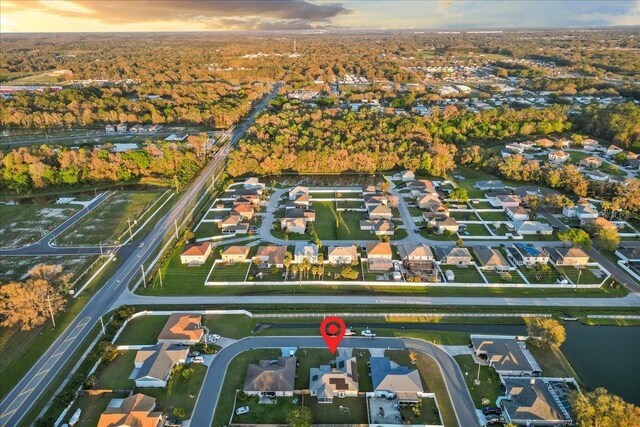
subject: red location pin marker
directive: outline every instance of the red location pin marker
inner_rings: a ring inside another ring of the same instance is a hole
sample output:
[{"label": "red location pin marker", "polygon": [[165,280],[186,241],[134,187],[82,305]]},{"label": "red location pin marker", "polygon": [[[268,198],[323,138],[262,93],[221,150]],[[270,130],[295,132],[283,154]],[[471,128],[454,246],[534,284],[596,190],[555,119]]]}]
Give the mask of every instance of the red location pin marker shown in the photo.
[{"label": "red location pin marker", "polygon": [[343,320],[339,317],[332,316],[334,317],[328,317],[324,319],[320,326],[320,332],[331,353],[334,354],[345,333],[345,324]]}]

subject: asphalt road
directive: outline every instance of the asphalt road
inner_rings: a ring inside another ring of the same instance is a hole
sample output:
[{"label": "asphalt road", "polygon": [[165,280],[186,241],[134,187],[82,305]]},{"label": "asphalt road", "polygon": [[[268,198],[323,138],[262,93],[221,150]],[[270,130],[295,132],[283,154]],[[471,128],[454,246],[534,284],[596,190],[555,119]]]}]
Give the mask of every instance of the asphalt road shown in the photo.
[{"label": "asphalt road", "polygon": [[[208,370],[193,411],[190,425],[197,426],[210,426],[214,420],[215,411],[218,403],[225,377],[232,359],[242,352],[253,349],[266,348],[325,348],[327,344],[319,337],[251,337],[240,340],[224,348],[216,354]],[[410,348],[423,353],[434,358],[440,367],[453,406],[460,426],[478,426],[479,422],[475,412],[473,402],[465,384],[462,373],[454,359],[443,350],[434,344],[425,341],[414,339],[349,337],[342,340],[339,348],[367,348],[400,349]],[[226,424],[228,420],[215,420],[222,424]]]},{"label": "asphalt road", "polygon": [[156,225],[150,233],[142,240],[142,244],[134,250],[112,277],[99,289],[74,320],[56,340],[23,378],[0,403],[0,427],[16,426],[38,400],[46,390],[46,386],[53,382],[66,363],[99,321],[99,317],[108,312],[123,293],[128,291],[128,285],[139,272],[144,262],[152,257],[166,235],[173,233],[174,224],[209,183],[213,175],[226,164],[228,153],[251,125],[257,113],[261,111],[277,93],[279,85],[256,106],[251,115],[240,125],[236,127],[230,141],[220,149],[214,158],[172,208]]}]

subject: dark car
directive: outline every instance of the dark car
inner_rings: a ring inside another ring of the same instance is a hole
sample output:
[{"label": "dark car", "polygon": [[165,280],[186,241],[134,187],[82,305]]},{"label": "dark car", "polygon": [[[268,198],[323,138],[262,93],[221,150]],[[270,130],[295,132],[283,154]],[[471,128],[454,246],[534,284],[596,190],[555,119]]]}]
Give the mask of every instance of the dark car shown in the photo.
[{"label": "dark car", "polygon": [[502,413],[502,409],[498,407],[484,407],[482,408],[482,412],[485,416],[488,415],[501,415]]}]

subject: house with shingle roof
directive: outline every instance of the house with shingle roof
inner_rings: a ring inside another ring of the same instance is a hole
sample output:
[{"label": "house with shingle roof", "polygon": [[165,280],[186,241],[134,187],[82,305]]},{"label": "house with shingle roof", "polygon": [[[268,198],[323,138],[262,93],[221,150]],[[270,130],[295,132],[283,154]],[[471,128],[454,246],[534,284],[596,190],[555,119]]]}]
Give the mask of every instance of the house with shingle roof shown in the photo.
[{"label": "house with shingle roof", "polygon": [[336,264],[352,264],[358,261],[358,253],[357,248],[354,244],[349,246],[330,246],[328,249],[328,259],[329,263]]},{"label": "house with shingle roof", "polygon": [[288,194],[289,196],[289,200],[294,200],[300,196],[303,195],[309,195],[309,188],[304,186],[298,186],[289,190]]},{"label": "house with shingle roof", "polygon": [[597,157],[593,156],[589,156],[579,161],[579,165],[584,167],[588,169],[596,169],[602,166],[603,161]]},{"label": "house with shingle roof", "polygon": [[558,150],[551,152],[548,156],[548,160],[553,163],[560,164],[564,163],[569,160],[570,156],[569,154],[565,152],[560,150]]},{"label": "house with shingle roof", "polygon": [[113,399],[98,420],[97,427],[116,427],[125,426],[148,427],[159,427],[163,426],[165,422],[165,418],[162,412],[158,411],[154,411],[156,407],[156,399],[141,393],[138,393],[123,399]]},{"label": "house with shingle roof", "polygon": [[577,247],[545,247],[545,250],[549,253],[550,261],[557,266],[586,266],[589,262],[589,255],[587,254],[581,249]]},{"label": "house with shingle roof", "polygon": [[231,215],[239,215],[241,218],[250,220],[254,217],[255,210],[254,206],[249,204],[234,204],[231,210]]},{"label": "house with shingle roof", "polygon": [[418,370],[399,365],[392,361],[386,357],[370,357],[370,364],[373,390],[376,397],[388,397],[393,396],[397,397],[399,404],[416,404],[421,398],[421,396],[424,391],[421,378]]},{"label": "house with shingle roof", "polygon": [[386,259],[391,260],[393,255],[390,243],[386,242],[372,242],[366,244],[367,259]]},{"label": "house with shingle roof", "polygon": [[435,249],[440,263],[444,264],[457,265],[469,265],[472,261],[472,256],[467,248],[462,248],[456,247],[450,248],[439,247]]},{"label": "house with shingle roof", "polygon": [[533,356],[524,352],[526,348],[524,343],[510,337],[506,337],[485,335],[471,335],[471,342],[476,357],[487,362],[489,366],[493,367],[495,371],[502,375],[523,376],[532,376],[534,372],[538,372],[539,367],[532,364]]},{"label": "house with shingle roof", "polygon": [[169,317],[158,337],[158,342],[163,343],[193,345],[203,340],[205,331],[201,324],[202,316],[198,314],[176,313]]},{"label": "house with shingle roof", "polygon": [[243,390],[247,395],[268,396],[272,397],[281,396],[293,396],[296,373],[297,357],[279,357],[278,359],[272,360],[261,360],[256,364],[250,364],[247,369]]},{"label": "house with shingle roof", "polygon": [[358,397],[358,372],[356,358],[354,357],[339,356],[336,359],[335,369],[328,365],[322,365],[317,368],[310,368],[310,395],[317,398],[318,403],[332,403],[334,398],[353,397]]},{"label": "house with shingle roof", "polygon": [[474,253],[478,261],[481,269],[486,270],[500,272],[505,272],[516,268],[511,266],[501,253],[497,250],[484,245],[473,246]]},{"label": "house with shingle roof", "polygon": [[298,264],[302,263],[305,258],[312,264],[316,264],[318,261],[318,257],[319,249],[317,245],[313,243],[308,243],[300,241],[295,243],[294,258],[294,262]]},{"label": "house with shingle roof", "polygon": [[136,387],[166,387],[172,373],[173,369],[176,365],[185,363],[189,349],[188,347],[174,345],[167,343],[160,343],[153,346],[141,348],[136,354],[132,376],[135,381]]},{"label": "house with shingle roof", "polygon": [[233,245],[235,246],[230,246],[223,251],[221,255],[222,262],[242,262],[246,261],[250,250],[249,246],[243,245]]},{"label": "house with shingle roof", "polygon": [[617,146],[612,144],[607,148],[606,155],[609,156],[614,156],[619,153],[623,152],[623,149]]},{"label": "house with shingle roof", "polygon": [[529,215],[530,213],[529,209],[525,208],[521,206],[514,207],[509,207],[505,209],[505,211],[512,221],[524,221],[529,219]]},{"label": "house with shingle roof", "polygon": [[279,268],[282,268],[285,256],[287,250],[287,246],[269,245],[264,246],[260,246],[258,249],[255,257],[258,258],[269,267],[274,265]]},{"label": "house with shingle roof", "polygon": [[573,425],[573,421],[568,412],[560,403],[561,399],[546,378],[536,378],[502,377],[502,381],[506,391],[506,397],[500,400],[500,405],[503,409],[503,414],[508,421],[517,425],[565,426]]},{"label": "house with shingle roof", "polygon": [[378,219],[382,219],[391,220],[393,216],[392,210],[387,206],[381,204],[379,205],[373,205],[368,207],[367,210],[370,220]]}]

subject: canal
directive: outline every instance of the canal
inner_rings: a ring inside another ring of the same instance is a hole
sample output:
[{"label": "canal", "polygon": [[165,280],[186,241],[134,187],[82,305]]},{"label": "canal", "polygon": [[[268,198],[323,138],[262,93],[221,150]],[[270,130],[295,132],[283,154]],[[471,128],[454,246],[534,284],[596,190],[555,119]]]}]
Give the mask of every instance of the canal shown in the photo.
[{"label": "canal", "polygon": [[[630,402],[640,406],[640,388],[639,384],[640,372],[640,327],[624,326],[587,326],[577,322],[565,322],[567,338],[561,349],[582,381],[590,389],[602,387]],[[347,321],[348,325],[358,329],[369,327],[373,329],[394,327],[409,330],[453,331],[483,334],[526,335],[526,325],[477,324],[407,323],[364,323]],[[314,328],[316,324],[304,323],[285,323],[283,324],[271,324],[270,327],[299,328]]]}]

